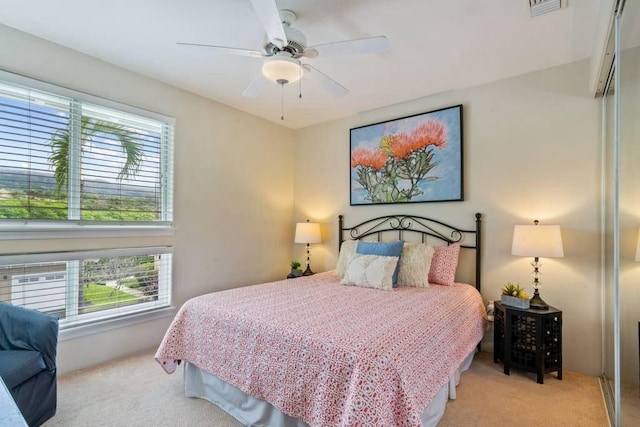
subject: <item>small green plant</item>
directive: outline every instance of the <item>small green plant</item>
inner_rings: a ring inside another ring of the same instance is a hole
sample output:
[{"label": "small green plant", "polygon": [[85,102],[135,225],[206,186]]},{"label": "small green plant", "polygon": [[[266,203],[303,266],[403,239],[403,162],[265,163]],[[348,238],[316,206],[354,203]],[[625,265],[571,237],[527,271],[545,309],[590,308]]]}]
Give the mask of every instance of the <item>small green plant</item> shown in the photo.
[{"label": "small green plant", "polygon": [[502,289],[502,295],[506,295],[516,297],[522,299],[527,299],[530,297],[525,290],[518,283],[514,283],[508,282]]},{"label": "small green plant", "polygon": [[301,265],[301,263],[297,261],[292,261],[291,264],[290,263],[292,269],[295,270],[299,269],[299,268]]}]

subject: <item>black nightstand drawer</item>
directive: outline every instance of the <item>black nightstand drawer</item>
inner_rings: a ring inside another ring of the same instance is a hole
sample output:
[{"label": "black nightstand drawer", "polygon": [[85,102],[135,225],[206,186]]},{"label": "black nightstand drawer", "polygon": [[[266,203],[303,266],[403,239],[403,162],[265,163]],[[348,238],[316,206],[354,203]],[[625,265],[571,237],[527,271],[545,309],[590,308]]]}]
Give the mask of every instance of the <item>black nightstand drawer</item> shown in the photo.
[{"label": "black nightstand drawer", "polygon": [[537,383],[543,384],[544,373],[557,372],[558,379],[562,379],[562,311],[549,306],[549,310],[521,309],[504,305],[496,301],[495,306],[494,335],[494,362],[502,361],[504,365],[504,373],[508,375],[511,367],[537,373]]}]

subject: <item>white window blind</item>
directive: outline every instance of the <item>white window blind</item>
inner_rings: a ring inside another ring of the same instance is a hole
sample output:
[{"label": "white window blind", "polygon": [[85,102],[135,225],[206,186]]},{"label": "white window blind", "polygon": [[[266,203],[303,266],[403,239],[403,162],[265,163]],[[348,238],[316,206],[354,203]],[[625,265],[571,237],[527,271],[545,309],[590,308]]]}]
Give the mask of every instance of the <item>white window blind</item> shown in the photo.
[{"label": "white window blind", "polygon": [[105,100],[106,106],[73,97],[67,97],[13,83],[0,82],[0,221],[49,221],[98,224],[103,223],[169,225],[173,218],[173,124],[132,112],[129,106],[125,111],[113,107],[114,103]]},{"label": "white window blind", "polygon": [[53,193],[51,166],[49,158],[51,153],[51,142],[58,133],[66,132],[70,126],[70,116],[71,100],[29,89],[0,83],[0,218],[37,219],[66,219],[68,207],[65,195]]},{"label": "white window blind", "polygon": [[171,247],[157,247],[152,248],[135,248],[99,251],[89,251],[0,256],[0,301],[48,313],[59,318],[61,330],[96,322],[171,307]]}]

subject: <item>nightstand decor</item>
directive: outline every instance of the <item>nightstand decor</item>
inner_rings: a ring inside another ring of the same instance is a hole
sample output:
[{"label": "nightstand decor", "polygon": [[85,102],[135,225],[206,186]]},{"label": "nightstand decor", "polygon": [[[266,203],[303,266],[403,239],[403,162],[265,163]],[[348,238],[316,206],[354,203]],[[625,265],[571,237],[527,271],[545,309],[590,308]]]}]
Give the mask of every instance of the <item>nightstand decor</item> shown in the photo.
[{"label": "nightstand decor", "polygon": [[535,220],[533,225],[515,225],[514,229],[512,247],[512,255],[534,257],[534,261],[531,264],[534,269],[532,275],[533,279],[534,295],[530,300],[530,307],[534,309],[545,310],[549,308],[548,304],[541,298],[539,293],[540,281],[540,266],[539,257],[564,257],[560,226],[556,225],[538,225],[539,221]]},{"label": "nightstand decor", "polygon": [[297,261],[292,261],[290,265],[291,267],[291,272],[287,276],[288,280],[290,278],[294,278],[302,276],[303,272],[299,268],[301,264]]},{"label": "nightstand decor", "polygon": [[501,297],[501,303],[505,305],[513,306],[519,308],[528,309],[530,306],[529,296],[525,290],[517,283],[513,283],[509,282],[502,288]]},{"label": "nightstand decor", "polygon": [[527,299],[522,299],[520,298],[507,295],[501,295],[501,303],[504,305],[512,306],[514,307],[526,309],[530,308],[530,301]]},{"label": "nightstand decor", "polygon": [[295,243],[306,243],[306,268],[302,276],[308,276],[314,274],[310,267],[310,262],[309,245],[313,243],[320,243],[321,241],[320,225],[317,223],[310,223],[308,219],[307,222],[296,224],[295,239]]}]

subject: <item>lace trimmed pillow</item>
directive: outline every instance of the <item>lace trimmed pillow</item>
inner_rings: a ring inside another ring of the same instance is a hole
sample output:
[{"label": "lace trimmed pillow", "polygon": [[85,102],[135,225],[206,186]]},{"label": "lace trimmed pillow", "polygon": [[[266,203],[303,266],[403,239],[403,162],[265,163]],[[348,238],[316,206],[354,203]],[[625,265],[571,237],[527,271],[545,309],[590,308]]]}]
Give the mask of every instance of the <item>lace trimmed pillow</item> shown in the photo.
[{"label": "lace trimmed pillow", "polygon": [[[401,257],[404,241],[401,240],[393,242],[370,242],[359,240],[357,246],[356,253],[366,255],[375,255],[397,257]],[[397,266],[393,276],[393,287],[397,287],[398,283],[398,268]]]},{"label": "lace trimmed pillow", "polygon": [[340,250],[335,272],[335,275],[341,278],[343,278],[347,268],[350,259],[356,252],[358,244],[358,240],[345,240],[342,244]]},{"label": "lace trimmed pillow", "polygon": [[428,279],[434,253],[434,248],[426,244],[414,243],[405,243],[401,253],[398,265],[398,285],[412,287],[428,287],[430,283]]},{"label": "lace trimmed pillow", "polygon": [[392,290],[392,278],[398,262],[398,257],[374,255],[364,255],[355,253],[350,259],[344,276],[340,283],[344,285],[357,286],[365,287],[383,290]]}]

